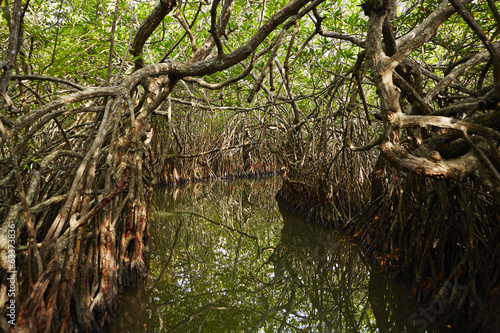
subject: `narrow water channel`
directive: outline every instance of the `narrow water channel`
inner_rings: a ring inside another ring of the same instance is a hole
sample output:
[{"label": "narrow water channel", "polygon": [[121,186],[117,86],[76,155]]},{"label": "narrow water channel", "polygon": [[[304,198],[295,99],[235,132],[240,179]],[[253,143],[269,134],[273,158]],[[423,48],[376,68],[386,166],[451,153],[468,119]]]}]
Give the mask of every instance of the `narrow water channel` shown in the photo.
[{"label": "narrow water channel", "polygon": [[351,244],[339,233],[319,229],[286,212],[279,209],[274,197],[281,185],[281,179],[277,177],[258,180],[244,180],[193,184],[176,188],[159,188],[154,195],[151,226],[152,242],[150,272],[147,281],[125,295],[115,323],[110,327],[110,332],[396,332],[456,332],[461,330],[443,322],[443,311],[436,307],[423,308],[410,301],[410,289],[388,282],[377,269],[369,266],[365,260],[359,247]]}]

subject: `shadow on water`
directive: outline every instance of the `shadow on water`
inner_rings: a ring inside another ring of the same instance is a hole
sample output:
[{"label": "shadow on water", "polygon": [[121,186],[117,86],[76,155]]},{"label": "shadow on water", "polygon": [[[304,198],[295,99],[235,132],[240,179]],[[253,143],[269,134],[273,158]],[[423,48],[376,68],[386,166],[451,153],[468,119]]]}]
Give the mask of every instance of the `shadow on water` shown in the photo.
[{"label": "shadow on water", "polygon": [[150,275],[147,280],[123,297],[122,305],[109,332],[397,332],[457,332],[458,330],[445,324],[446,319],[440,303],[427,308],[419,307],[411,301],[409,289],[387,281],[382,274],[365,262],[360,248],[351,244],[339,233],[320,229],[279,208],[273,197],[281,185],[279,177],[266,179],[194,184],[178,188],[161,188],[156,191],[151,223],[152,245]]}]

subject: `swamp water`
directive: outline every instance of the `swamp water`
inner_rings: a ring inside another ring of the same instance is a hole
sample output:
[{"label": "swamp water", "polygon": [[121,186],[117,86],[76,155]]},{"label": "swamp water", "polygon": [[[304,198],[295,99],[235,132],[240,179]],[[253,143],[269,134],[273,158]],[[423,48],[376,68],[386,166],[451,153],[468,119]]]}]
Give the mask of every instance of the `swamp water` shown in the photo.
[{"label": "swamp water", "polygon": [[362,249],[349,243],[339,232],[323,230],[304,222],[286,211],[280,211],[274,197],[281,185],[281,178],[275,177],[257,180],[222,181],[193,184],[176,188],[158,188],[154,195],[154,206],[151,212],[151,252],[149,278],[137,287],[125,294],[110,332],[396,332],[459,332],[459,328],[445,324],[444,305],[438,302],[429,307],[420,307],[410,300],[410,290],[386,279],[364,259]]}]

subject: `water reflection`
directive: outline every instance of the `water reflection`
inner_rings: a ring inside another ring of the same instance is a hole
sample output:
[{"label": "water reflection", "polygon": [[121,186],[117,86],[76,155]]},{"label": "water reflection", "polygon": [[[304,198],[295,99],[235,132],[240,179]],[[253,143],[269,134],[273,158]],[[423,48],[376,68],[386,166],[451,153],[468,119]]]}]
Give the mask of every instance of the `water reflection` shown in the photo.
[{"label": "water reflection", "polygon": [[384,332],[415,332],[426,331],[410,327],[408,317],[419,309],[408,300],[409,291],[400,292],[377,273],[371,272],[358,247],[351,245],[339,233],[321,230],[303,222],[287,212],[279,210],[274,197],[280,186],[280,178],[196,184],[176,189],[160,189],[155,194],[155,209],[152,213],[151,233],[153,246],[152,250],[150,276],[146,284],[137,292],[124,298],[119,320],[110,330],[116,332]]}]

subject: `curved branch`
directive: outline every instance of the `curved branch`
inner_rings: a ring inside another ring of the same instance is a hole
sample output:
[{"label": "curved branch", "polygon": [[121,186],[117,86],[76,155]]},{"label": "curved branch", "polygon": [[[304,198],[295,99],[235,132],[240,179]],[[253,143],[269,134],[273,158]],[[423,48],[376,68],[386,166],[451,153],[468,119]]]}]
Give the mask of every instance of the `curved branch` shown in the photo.
[{"label": "curved branch", "polygon": [[440,178],[459,179],[471,174],[478,169],[480,162],[474,152],[469,152],[459,158],[434,162],[422,157],[418,157],[408,153],[402,146],[394,144],[389,141],[387,141],[381,144],[381,150],[384,156],[395,168],[414,173],[420,176],[426,176],[436,178]]},{"label": "curved branch", "polygon": [[[447,75],[438,82],[435,87],[429,90],[424,98],[425,103],[430,103],[434,97],[435,97],[443,90],[450,85],[453,81],[464,73],[470,70],[476,66],[480,63],[486,61],[490,57],[490,53],[487,49],[479,52],[466,62],[460,66],[456,67]],[[500,41],[493,44],[495,48],[500,48]]]},{"label": "curved branch", "polygon": [[196,53],[197,49],[196,40],[191,30],[191,26],[187,23],[181,11],[182,4],[182,0],[180,0],[179,6],[178,6],[175,14],[174,15],[178,20],[185,31],[185,34],[187,34],[191,43],[192,54],[194,55]]},{"label": "curved branch", "polygon": [[[454,14],[455,10],[449,3],[447,0],[444,0],[420,25],[404,36],[397,40],[397,45],[400,49],[390,58],[391,67],[395,68],[414,51],[435,35],[439,27],[449,18]],[[463,0],[462,3],[467,4],[473,0]]]},{"label": "curved branch", "polygon": [[142,58],[142,52],[145,44],[147,40],[164,18],[167,15],[171,12],[176,5],[176,0],[158,0],[155,5],[152,11],[141,24],[136,34],[133,42],[131,48],[130,52],[134,57],[135,66],[135,70],[137,70],[144,67],[144,61]]},{"label": "curved branch", "polygon": [[361,146],[355,146],[352,142],[352,129],[348,130],[348,131],[346,140],[349,148],[352,151],[366,151],[371,149],[383,143],[383,136],[380,136],[375,138],[369,143],[365,145]]},{"label": "curved branch", "polygon": [[253,67],[253,61],[250,62],[250,63],[244,71],[244,72],[239,75],[236,76],[224,81],[220,83],[215,84],[209,83],[204,80],[200,78],[190,76],[186,77],[183,78],[184,81],[189,82],[194,82],[205,88],[212,90],[220,89],[221,88],[238,81],[246,77],[251,71]]},{"label": "curved branch", "polygon": [[61,83],[79,90],[84,90],[87,88],[78,84],[67,80],[49,76],[41,75],[13,75],[10,80],[32,80],[45,81],[49,81],[59,83]]},{"label": "curved branch", "polygon": [[[128,80],[124,81],[122,86],[129,91],[134,88],[146,77],[152,77],[164,75],[169,75],[176,79],[181,79],[188,76],[201,76],[215,73],[233,66],[250,56],[254,51],[269,35],[278,26],[294,15],[303,16],[315,6],[325,0],[317,0],[305,8],[298,14],[301,8],[308,4],[312,0],[294,0],[289,3],[270,17],[246,43],[230,53],[206,60],[194,63],[180,62],[170,62],[148,65],[133,73]],[[293,24],[296,18],[291,18],[287,24]]]},{"label": "curved branch", "polygon": [[416,127],[421,127],[434,126],[444,128],[448,128],[457,130],[461,131],[465,133],[470,133],[479,134],[485,136],[490,136],[496,139],[496,140],[500,140],[500,132],[497,131],[488,127],[483,126],[465,121],[458,120],[453,118],[440,116],[431,116],[409,115],[403,115],[399,121],[401,128]]},{"label": "curved branch", "polygon": [[358,46],[363,49],[366,48],[366,42],[362,41],[351,35],[344,34],[332,31],[328,31],[326,32],[321,29],[317,32],[323,37],[339,39],[348,41]]},{"label": "curved branch", "polygon": [[220,34],[219,30],[217,26],[217,8],[220,2],[220,0],[214,0],[210,11],[211,19],[211,26],[209,31],[211,34],[214,40],[217,50],[218,56],[222,56],[224,54],[223,49],[223,47],[220,38]]},{"label": "curved branch", "polygon": [[14,132],[16,133],[25,127],[31,125],[46,114],[51,111],[69,104],[82,101],[88,99],[99,97],[112,96],[118,96],[122,91],[116,87],[102,87],[100,88],[88,88],[82,91],[59,97],[53,101],[42,106],[35,111],[27,115],[24,115],[18,118],[15,122]]}]

